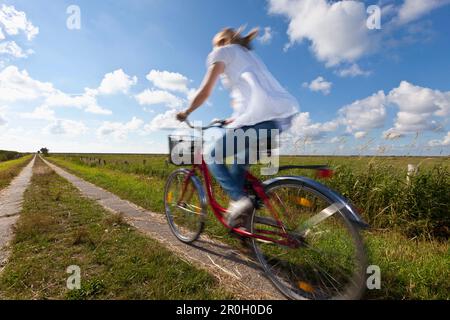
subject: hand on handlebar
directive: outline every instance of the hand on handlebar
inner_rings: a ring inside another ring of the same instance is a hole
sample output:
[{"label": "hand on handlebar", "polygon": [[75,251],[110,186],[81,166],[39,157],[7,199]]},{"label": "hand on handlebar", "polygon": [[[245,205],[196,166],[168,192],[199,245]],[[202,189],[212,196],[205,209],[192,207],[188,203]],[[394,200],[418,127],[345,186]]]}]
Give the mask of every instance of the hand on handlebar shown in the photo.
[{"label": "hand on handlebar", "polygon": [[182,122],[186,121],[189,115],[190,114],[186,111],[182,111],[182,112],[177,113],[176,117],[178,121]]},{"label": "hand on handlebar", "polygon": [[190,123],[188,119],[188,117],[190,113],[187,111],[183,111],[178,113],[177,112],[176,119],[181,122],[186,122],[187,126],[193,129],[200,129],[204,130],[216,127],[217,128],[222,128],[227,125],[228,125],[234,121],[234,119],[220,120],[216,120],[212,121],[209,125],[203,127],[195,126]]}]

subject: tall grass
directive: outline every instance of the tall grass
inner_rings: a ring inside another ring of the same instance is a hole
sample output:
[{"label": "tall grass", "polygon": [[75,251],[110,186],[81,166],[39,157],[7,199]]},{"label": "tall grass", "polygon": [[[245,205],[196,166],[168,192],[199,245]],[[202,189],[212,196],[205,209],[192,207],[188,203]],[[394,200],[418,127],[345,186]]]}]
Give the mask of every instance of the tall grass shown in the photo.
[{"label": "tall grass", "polygon": [[[370,158],[354,157],[281,157],[281,164],[329,164],[335,171],[334,178],[321,181],[351,200],[361,211],[364,218],[372,227],[380,229],[395,229],[409,237],[416,237],[448,239],[450,234],[450,184],[449,159],[444,157],[430,159],[422,166],[418,173],[407,182],[406,164],[410,162],[415,163],[423,163],[423,158],[387,157]],[[60,157],[83,166],[96,167],[102,167],[126,173],[148,176],[164,181],[175,168],[166,162],[167,156],[117,155],[61,155]],[[305,171],[291,170],[286,172],[280,172],[279,175],[314,175]],[[255,174],[259,173],[257,165],[253,170]]]},{"label": "tall grass", "polygon": [[12,160],[1,162],[0,163],[0,190],[9,185],[9,184],[13,179],[13,178],[17,176],[24,167],[28,164],[32,157],[31,155],[14,160]]},{"label": "tall grass", "polygon": [[2,162],[10,160],[17,159],[23,156],[24,155],[18,152],[12,151],[10,151],[0,150],[0,162]]},{"label": "tall grass", "polygon": [[395,228],[410,237],[422,236],[448,239],[450,232],[450,178],[448,166],[437,166],[421,171],[407,181],[405,172],[390,166],[381,166],[374,164],[368,164],[365,170],[355,171],[351,165],[341,165],[336,167],[336,175],[326,183],[351,200],[357,207],[361,209],[364,217],[373,228]]}]

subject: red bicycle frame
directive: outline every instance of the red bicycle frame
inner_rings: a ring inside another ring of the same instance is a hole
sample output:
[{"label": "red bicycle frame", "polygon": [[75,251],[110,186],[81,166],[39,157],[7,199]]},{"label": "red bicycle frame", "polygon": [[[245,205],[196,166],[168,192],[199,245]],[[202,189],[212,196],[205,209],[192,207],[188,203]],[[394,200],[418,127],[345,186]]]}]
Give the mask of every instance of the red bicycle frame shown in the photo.
[{"label": "red bicycle frame", "polygon": [[[277,212],[273,207],[268,196],[267,195],[261,182],[249,172],[246,173],[246,179],[251,185],[256,194],[263,202],[265,206],[271,213],[276,223],[270,225],[279,229],[281,231],[259,230],[255,230],[255,233],[250,232],[239,228],[232,228],[226,223],[225,216],[227,210],[220,205],[215,199],[214,194],[211,177],[206,163],[202,157],[202,164],[194,164],[184,182],[183,190],[180,198],[183,199],[191,178],[197,174],[198,170],[203,178],[209,203],[215,216],[223,226],[237,234],[244,237],[253,238],[274,243],[285,246],[298,247],[298,241],[293,239],[288,233]],[[282,240],[274,238],[279,236]]]}]

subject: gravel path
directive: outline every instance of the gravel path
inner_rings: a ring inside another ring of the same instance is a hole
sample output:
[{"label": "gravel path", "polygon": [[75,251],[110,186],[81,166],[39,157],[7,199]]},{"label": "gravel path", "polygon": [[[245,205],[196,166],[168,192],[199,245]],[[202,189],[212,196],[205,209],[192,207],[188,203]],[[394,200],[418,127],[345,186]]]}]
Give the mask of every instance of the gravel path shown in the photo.
[{"label": "gravel path", "polygon": [[129,201],[123,200],[111,193],[79,178],[56,166],[44,160],[55,172],[67,180],[80,190],[83,195],[96,201],[106,209],[112,212],[123,215],[127,222],[143,233],[159,241],[183,259],[208,271],[212,274],[226,287],[238,297],[244,299],[283,299],[282,295],[274,288],[272,284],[264,275],[258,264],[236,250],[224,244],[210,239],[204,236],[193,245],[187,245],[179,241],[173,236],[163,215],[154,213],[137,206]]},{"label": "gravel path", "polygon": [[0,191],[0,272],[6,264],[8,253],[7,246],[13,235],[13,227],[17,220],[22,208],[23,195],[31,180],[32,174],[32,169],[36,158],[33,159],[21,172],[18,176],[14,178],[10,185],[6,188]]}]

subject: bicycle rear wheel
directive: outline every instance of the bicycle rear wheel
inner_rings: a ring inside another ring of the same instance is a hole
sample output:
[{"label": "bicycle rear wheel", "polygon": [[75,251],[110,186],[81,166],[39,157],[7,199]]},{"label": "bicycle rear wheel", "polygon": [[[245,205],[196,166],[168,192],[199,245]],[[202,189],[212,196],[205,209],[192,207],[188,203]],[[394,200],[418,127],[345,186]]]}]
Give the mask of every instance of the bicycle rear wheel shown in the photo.
[{"label": "bicycle rear wheel", "polygon": [[265,189],[270,199],[270,204],[284,225],[286,234],[278,225],[269,208],[265,207],[255,212],[252,218],[252,232],[256,234],[271,234],[276,240],[286,240],[286,235],[289,241],[287,245],[272,242],[253,239],[254,252],[268,276],[279,290],[290,299],[310,299],[314,300],[333,299],[359,299],[363,294],[365,287],[365,274],[367,262],[364,246],[358,228],[341,213],[341,207],[311,185],[294,180],[276,181]]},{"label": "bicycle rear wheel", "polygon": [[197,240],[204,228],[206,212],[202,202],[200,186],[194,182],[194,178],[189,176],[189,170],[181,169],[172,173],[169,177],[166,184],[164,197],[166,216],[170,227],[174,235],[181,241],[187,243],[191,243]]}]

